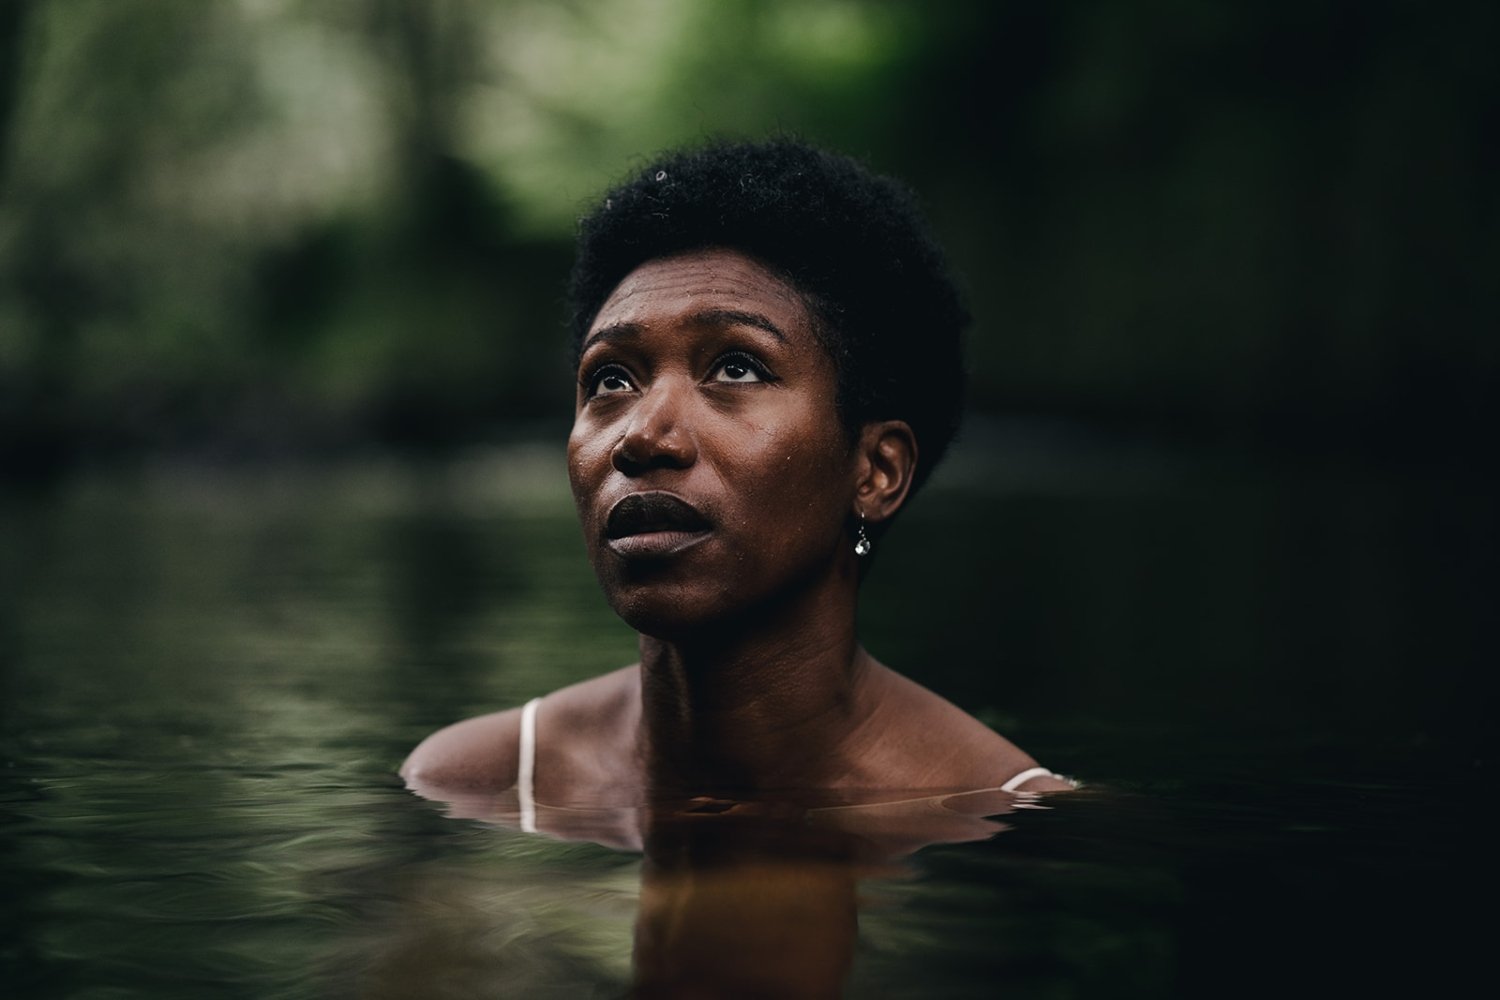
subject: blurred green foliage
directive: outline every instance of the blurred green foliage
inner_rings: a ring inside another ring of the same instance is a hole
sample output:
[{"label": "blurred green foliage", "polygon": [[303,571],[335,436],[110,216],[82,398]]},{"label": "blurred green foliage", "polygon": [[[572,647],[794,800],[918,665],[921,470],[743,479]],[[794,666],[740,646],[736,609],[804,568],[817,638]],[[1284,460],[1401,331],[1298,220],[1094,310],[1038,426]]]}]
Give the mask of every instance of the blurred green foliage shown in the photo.
[{"label": "blurred green foliage", "polygon": [[434,446],[512,433],[519,423],[565,420],[571,400],[561,302],[574,218],[594,193],[656,149],[713,135],[791,131],[867,158],[920,190],[973,293],[973,400],[978,408],[1198,427],[1253,439],[1366,438],[1382,449],[1462,440],[1497,388],[1497,119],[1496,7],[1475,2],[1065,3],[854,0],[8,0],[0,11],[0,453],[11,474],[94,453],[153,446],[232,455],[397,443]]}]

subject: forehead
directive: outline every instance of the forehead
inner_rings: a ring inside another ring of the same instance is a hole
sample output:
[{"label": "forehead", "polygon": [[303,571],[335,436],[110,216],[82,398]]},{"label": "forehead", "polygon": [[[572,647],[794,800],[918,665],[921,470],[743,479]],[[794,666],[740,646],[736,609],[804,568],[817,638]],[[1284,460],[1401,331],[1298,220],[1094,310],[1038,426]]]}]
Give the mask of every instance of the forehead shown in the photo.
[{"label": "forehead", "polygon": [[606,299],[590,327],[590,332],[614,325],[670,323],[707,310],[722,310],[760,315],[789,335],[811,332],[811,317],[803,297],[788,283],[752,259],[736,251],[710,248],[644,262],[621,281]]}]

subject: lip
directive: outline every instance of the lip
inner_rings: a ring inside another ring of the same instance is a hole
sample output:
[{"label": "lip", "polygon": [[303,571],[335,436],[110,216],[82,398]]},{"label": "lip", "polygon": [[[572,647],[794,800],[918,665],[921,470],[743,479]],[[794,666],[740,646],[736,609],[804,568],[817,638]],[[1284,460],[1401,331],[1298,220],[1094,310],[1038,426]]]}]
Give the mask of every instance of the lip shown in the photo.
[{"label": "lip", "polygon": [[610,509],[605,526],[605,544],[614,553],[626,559],[658,559],[672,556],[706,539],[712,530],[711,522],[695,507],[680,497],[664,491],[646,491],[626,495]]}]

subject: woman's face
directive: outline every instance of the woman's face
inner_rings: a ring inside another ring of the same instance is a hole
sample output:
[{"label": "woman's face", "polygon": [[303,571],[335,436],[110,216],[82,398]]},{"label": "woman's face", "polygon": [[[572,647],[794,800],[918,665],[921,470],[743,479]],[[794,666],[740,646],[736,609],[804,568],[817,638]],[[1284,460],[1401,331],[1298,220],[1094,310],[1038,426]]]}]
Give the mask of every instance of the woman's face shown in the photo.
[{"label": "woman's face", "polygon": [[855,571],[844,534],[854,495],[854,453],[835,408],[836,370],[814,333],[812,319],[797,292],[753,260],[731,250],[706,250],[646,262],[628,275],[605,301],[583,342],[575,421],[569,441],[569,476],[592,562],[611,605],[630,625],[647,634],[666,637],[740,617]]}]

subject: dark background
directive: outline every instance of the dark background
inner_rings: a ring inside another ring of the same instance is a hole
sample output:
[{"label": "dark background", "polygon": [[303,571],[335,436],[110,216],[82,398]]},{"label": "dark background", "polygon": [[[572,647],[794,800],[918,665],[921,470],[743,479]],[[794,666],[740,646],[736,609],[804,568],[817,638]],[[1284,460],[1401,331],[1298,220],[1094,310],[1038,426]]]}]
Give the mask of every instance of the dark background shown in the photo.
[{"label": "dark background", "polygon": [[570,410],[560,303],[574,217],[595,193],[658,148],[711,135],[792,131],[865,158],[917,187],[973,293],[973,403],[981,413],[1047,415],[1231,445],[1360,454],[1378,462],[1475,466],[1500,367],[1496,343],[1497,12],[1487,3],[1145,3],[630,2],[238,3],[12,0],[0,12],[0,450],[7,476],[44,474],[87,458],[165,448],[218,458],[340,451],[372,444],[430,449],[518,434],[534,421],[561,426]]}]

